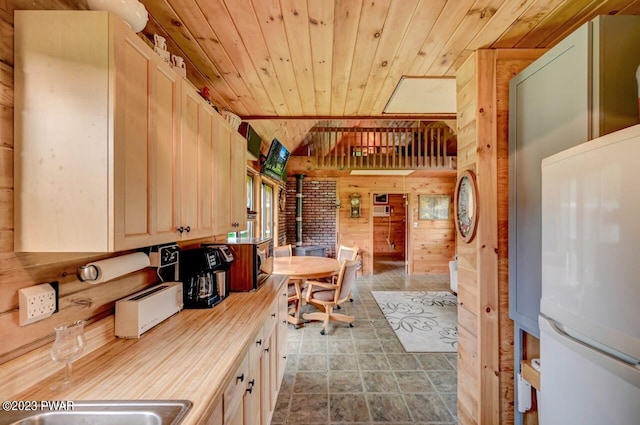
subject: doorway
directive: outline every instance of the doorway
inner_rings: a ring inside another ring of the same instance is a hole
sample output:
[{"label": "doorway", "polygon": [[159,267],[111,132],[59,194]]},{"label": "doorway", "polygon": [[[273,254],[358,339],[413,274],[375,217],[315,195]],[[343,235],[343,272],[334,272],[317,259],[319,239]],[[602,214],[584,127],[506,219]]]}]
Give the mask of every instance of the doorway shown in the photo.
[{"label": "doorway", "polygon": [[406,209],[406,196],[403,194],[377,194],[373,193],[373,270],[374,274],[391,271],[405,272],[406,257],[407,253],[406,238],[406,222],[407,218]]}]

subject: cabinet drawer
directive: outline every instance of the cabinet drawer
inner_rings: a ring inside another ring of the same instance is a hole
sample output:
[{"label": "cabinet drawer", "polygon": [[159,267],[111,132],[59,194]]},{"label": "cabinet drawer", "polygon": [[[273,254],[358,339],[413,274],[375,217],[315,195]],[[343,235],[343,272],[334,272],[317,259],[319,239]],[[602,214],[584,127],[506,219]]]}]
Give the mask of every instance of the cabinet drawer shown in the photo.
[{"label": "cabinet drawer", "polygon": [[224,401],[224,423],[228,423],[232,416],[241,405],[249,376],[249,364],[248,355],[245,357],[225,389],[223,403]]}]

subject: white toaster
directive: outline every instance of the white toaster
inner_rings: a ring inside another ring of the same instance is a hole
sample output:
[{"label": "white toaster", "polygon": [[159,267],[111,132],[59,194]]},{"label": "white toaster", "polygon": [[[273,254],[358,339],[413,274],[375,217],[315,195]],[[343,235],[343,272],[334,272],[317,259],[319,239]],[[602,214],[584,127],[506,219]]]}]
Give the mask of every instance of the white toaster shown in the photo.
[{"label": "white toaster", "polygon": [[183,305],[183,295],[182,282],[165,282],[131,295],[116,302],[115,307],[115,336],[122,338],[138,338],[145,332],[182,309]]}]

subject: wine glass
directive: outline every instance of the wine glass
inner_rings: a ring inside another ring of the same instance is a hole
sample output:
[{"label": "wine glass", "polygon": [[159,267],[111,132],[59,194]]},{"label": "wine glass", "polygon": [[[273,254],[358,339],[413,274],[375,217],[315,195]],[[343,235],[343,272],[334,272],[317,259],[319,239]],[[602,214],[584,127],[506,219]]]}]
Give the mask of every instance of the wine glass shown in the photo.
[{"label": "wine glass", "polygon": [[70,325],[61,325],[54,328],[57,335],[51,350],[51,356],[54,361],[60,362],[65,365],[65,376],[63,381],[51,387],[52,390],[58,390],[67,388],[71,381],[72,368],[71,363],[79,357],[85,347],[84,328],[86,321],[82,320],[78,320]]}]

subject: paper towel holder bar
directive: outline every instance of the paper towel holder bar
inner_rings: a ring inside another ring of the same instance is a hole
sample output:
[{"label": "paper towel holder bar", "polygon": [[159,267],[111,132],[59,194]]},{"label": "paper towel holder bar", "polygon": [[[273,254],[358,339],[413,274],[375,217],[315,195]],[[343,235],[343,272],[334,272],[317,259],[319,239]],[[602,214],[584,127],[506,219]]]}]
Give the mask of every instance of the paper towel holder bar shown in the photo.
[{"label": "paper towel holder bar", "polygon": [[137,252],[124,255],[91,262],[83,266],[77,267],[77,275],[80,281],[92,284],[103,283],[140,270],[149,266],[150,262],[148,255],[142,252]]},{"label": "paper towel holder bar", "polygon": [[77,275],[78,279],[82,282],[89,281],[94,281],[98,279],[99,272],[96,266],[92,265],[88,265],[84,266],[79,266],[77,270]]}]

